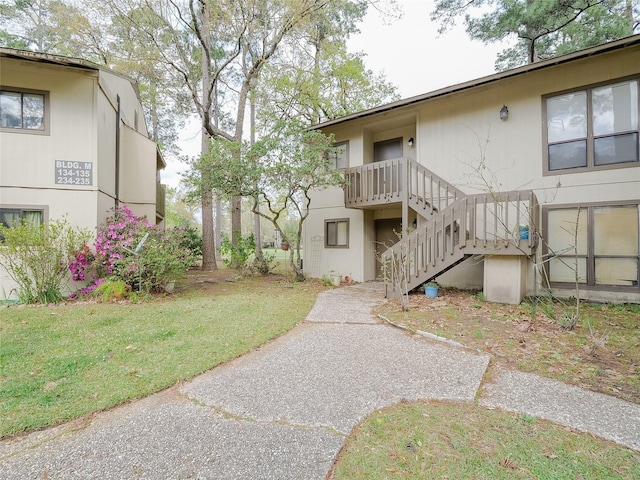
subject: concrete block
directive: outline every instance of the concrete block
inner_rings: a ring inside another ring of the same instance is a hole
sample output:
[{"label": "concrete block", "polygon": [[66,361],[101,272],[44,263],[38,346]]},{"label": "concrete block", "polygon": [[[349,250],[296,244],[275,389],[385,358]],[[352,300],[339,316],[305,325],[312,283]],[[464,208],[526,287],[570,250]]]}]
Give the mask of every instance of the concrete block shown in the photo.
[{"label": "concrete block", "polygon": [[485,257],[483,290],[486,300],[491,302],[513,304],[520,304],[525,296],[526,286],[527,267],[526,263],[527,259],[525,256],[499,255]]}]

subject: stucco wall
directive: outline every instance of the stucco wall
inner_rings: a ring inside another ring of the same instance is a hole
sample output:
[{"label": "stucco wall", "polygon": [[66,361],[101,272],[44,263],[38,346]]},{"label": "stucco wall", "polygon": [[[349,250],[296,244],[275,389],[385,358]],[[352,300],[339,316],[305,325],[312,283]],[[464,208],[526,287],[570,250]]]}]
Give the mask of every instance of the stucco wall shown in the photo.
[{"label": "stucco wall", "polygon": [[147,137],[149,136],[143,110],[136,89],[129,79],[109,71],[100,71],[100,86],[105,96],[115,109],[118,95],[120,98],[121,118],[124,123]]},{"label": "stucco wall", "polygon": [[154,214],[150,217],[151,222],[155,220],[156,183],[156,159],[155,155],[156,149],[155,143],[124,124],[121,129],[121,151],[120,174],[120,202],[132,205],[152,205]]},{"label": "stucco wall", "polygon": [[3,186],[14,185],[27,185],[31,187],[52,188],[67,190],[95,190],[95,178],[92,187],[55,184],[55,160],[86,162],[96,163],[97,131],[95,117],[96,76],[94,72],[81,71],[60,67],[47,67],[34,63],[2,58],[1,63],[2,76],[0,81],[3,87],[11,86],[49,92],[50,112],[50,135],[37,135],[26,133],[2,131],[1,135],[0,150],[0,176]]},{"label": "stucco wall", "polygon": [[[42,208],[44,212],[44,218],[46,222],[56,219],[65,219],[78,228],[87,229],[90,233],[95,234],[95,228],[98,221],[96,216],[97,206],[97,199],[95,192],[78,190],[68,191],[49,189],[35,189],[31,190],[20,188],[9,188],[3,187],[1,191],[0,204],[4,207],[17,207]],[[4,270],[0,267],[0,299],[7,298],[18,298],[15,290],[17,286]],[[79,288],[68,277],[69,288],[64,292],[68,293]],[[82,209],[76,208],[82,204]]]},{"label": "stucco wall", "polygon": [[[99,113],[97,119],[99,135],[98,139],[97,156],[98,160],[97,173],[96,172],[98,189],[104,194],[110,196],[115,200],[115,179],[116,145],[116,107],[109,99],[101,88],[97,93],[97,110]],[[113,199],[110,208],[115,204]]]},{"label": "stucco wall", "polygon": [[[543,143],[542,96],[607,80],[625,77],[638,72],[640,56],[637,50],[633,54],[627,53],[618,61],[606,63],[599,57],[528,74],[481,87],[460,94],[443,97],[425,103],[420,110],[420,121],[417,137],[418,158],[428,168],[468,193],[478,193],[492,189],[500,191],[523,189],[534,189],[541,203],[591,202],[614,199],[621,200],[638,198],[638,182],[640,178],[640,167],[625,168],[568,174],[543,176]],[[500,120],[499,111],[503,105],[507,105],[510,113],[507,121]],[[480,170],[481,161],[485,163],[486,169]]]},{"label": "stucco wall", "polygon": [[[124,180],[121,186],[122,203],[128,202],[136,214],[145,215],[154,223],[156,210],[156,145],[146,137],[147,131],[137,93],[129,80],[113,73],[2,57],[0,61],[0,84],[4,87],[12,87],[47,92],[48,96],[49,131],[45,134],[22,133],[18,130],[4,130],[0,132],[0,203],[1,207],[42,208],[47,221],[64,217],[74,226],[95,231],[96,227],[104,222],[114,203],[115,194],[116,110],[116,96],[120,95],[122,114],[121,176]],[[71,166],[75,162],[91,164],[91,185],[62,184],[57,178],[57,161]],[[0,272],[0,298],[9,294],[15,287],[5,272]]]},{"label": "stucco wall", "polygon": [[[306,275],[319,278],[333,271],[360,281],[363,272],[354,267],[362,268],[365,254],[371,250],[370,240],[365,234],[363,219],[363,212],[358,210],[347,210],[341,207],[324,208],[311,211],[305,224],[304,253],[304,271]],[[325,248],[324,243],[324,221],[330,219],[349,219],[349,248]]]}]

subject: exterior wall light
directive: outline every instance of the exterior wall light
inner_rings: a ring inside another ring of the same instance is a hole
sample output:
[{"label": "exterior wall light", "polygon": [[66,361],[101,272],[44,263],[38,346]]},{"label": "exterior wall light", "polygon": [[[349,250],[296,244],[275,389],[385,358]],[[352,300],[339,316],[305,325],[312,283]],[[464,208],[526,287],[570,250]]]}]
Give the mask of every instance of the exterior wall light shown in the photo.
[{"label": "exterior wall light", "polygon": [[508,119],[509,113],[508,109],[506,105],[503,105],[503,106],[500,111],[499,115],[501,120],[505,121]]},{"label": "exterior wall light", "polygon": [[408,148],[413,148],[415,142],[413,137],[412,137],[408,139],[407,145],[410,147]]}]

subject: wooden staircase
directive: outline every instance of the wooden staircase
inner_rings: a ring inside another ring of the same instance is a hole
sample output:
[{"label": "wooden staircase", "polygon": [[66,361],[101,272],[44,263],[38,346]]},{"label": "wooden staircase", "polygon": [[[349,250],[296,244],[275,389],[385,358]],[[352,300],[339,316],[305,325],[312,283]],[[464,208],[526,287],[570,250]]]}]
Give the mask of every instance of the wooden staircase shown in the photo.
[{"label": "wooden staircase", "polygon": [[468,195],[413,160],[404,158],[347,169],[346,174],[349,183],[345,190],[345,206],[353,208],[374,208],[380,205],[401,202],[417,212],[420,218],[415,229],[403,232],[399,241],[384,252],[381,257],[388,296],[399,295],[397,282],[389,282],[393,278],[402,280],[399,287],[402,291],[410,291],[435,278],[472,256],[495,255],[531,255],[535,249],[537,240],[536,229],[539,206],[534,193],[529,190]]}]

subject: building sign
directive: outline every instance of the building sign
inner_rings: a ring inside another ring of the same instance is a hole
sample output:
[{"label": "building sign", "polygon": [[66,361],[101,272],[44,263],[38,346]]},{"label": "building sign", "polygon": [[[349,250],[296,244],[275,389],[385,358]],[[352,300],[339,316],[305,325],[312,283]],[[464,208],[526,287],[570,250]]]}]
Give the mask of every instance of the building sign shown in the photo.
[{"label": "building sign", "polygon": [[91,186],[93,178],[92,162],[65,161],[59,160],[55,160],[55,184],[86,186]]}]

